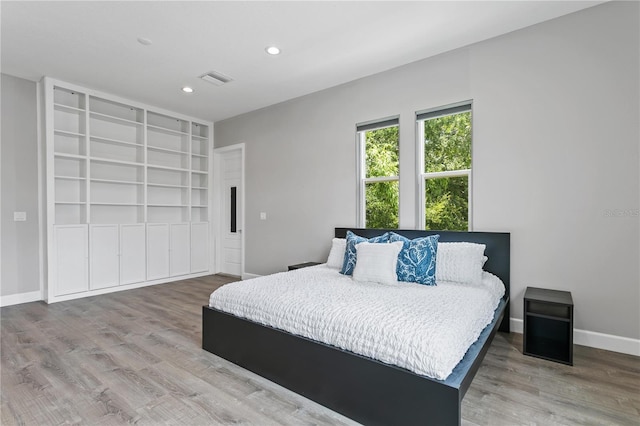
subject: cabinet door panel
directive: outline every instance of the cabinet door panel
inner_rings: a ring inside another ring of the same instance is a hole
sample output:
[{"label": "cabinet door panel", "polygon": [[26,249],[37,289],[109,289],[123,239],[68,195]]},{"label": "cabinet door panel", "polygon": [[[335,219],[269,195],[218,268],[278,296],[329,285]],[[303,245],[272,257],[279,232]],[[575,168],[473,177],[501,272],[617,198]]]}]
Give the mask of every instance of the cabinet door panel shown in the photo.
[{"label": "cabinet door panel", "polygon": [[171,224],[171,235],[170,239],[171,243],[170,268],[170,276],[175,276],[184,275],[190,273],[190,228],[188,223]]},{"label": "cabinet door panel", "polygon": [[119,246],[118,225],[90,225],[90,290],[105,288],[119,285]]},{"label": "cabinet door panel", "polygon": [[147,224],[147,279],[151,280],[169,277],[169,224]]},{"label": "cabinet door panel", "polygon": [[55,278],[55,287],[54,294],[58,296],[81,292],[88,290],[88,229],[86,225],[77,225],[73,226],[55,226],[55,264],[56,269]]},{"label": "cabinet door panel", "polygon": [[145,242],[146,234],[144,224],[126,224],[120,226],[120,285],[135,283],[145,281],[146,277],[146,246]]},{"label": "cabinet door panel", "polygon": [[193,223],[191,226],[191,273],[201,272],[209,271],[209,230],[208,223]]}]

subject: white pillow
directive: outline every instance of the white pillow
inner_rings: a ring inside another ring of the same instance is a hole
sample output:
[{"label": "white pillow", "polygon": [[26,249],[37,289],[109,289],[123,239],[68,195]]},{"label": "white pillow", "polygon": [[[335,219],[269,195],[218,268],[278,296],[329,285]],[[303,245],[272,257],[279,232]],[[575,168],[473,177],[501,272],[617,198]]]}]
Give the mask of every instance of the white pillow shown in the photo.
[{"label": "white pillow", "polygon": [[332,242],[332,246],[327,260],[327,266],[334,268],[341,269],[343,265],[344,258],[346,247],[346,238],[333,238]]},{"label": "white pillow", "polygon": [[463,283],[478,283],[482,281],[482,270],[485,260],[484,251],[486,246],[482,244],[463,242],[457,242],[445,243],[439,242],[436,257],[436,283],[442,281],[447,281]]},{"label": "white pillow", "polygon": [[374,282],[385,284],[397,283],[397,267],[398,255],[404,245],[402,241],[385,244],[364,242],[356,244],[357,258],[356,265],[353,274],[353,280],[358,281]]}]

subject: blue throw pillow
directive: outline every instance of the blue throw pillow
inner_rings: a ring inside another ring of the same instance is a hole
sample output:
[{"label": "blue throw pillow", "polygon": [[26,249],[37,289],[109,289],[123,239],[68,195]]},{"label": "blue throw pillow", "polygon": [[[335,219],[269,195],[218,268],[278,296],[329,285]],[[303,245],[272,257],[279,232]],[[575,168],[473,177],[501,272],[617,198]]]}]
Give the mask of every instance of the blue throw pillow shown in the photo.
[{"label": "blue throw pillow", "polygon": [[413,282],[426,285],[436,285],[436,258],[439,235],[434,235],[411,240],[401,235],[392,232],[389,238],[390,242],[403,241],[403,247],[398,256],[398,261],[396,270],[398,281]]},{"label": "blue throw pillow", "polygon": [[389,243],[389,232],[382,235],[368,239],[357,235],[350,231],[347,231],[346,238],[346,246],[342,269],[341,269],[340,273],[346,275],[352,275],[357,261],[356,248],[355,249],[356,244],[363,242],[378,243]]}]

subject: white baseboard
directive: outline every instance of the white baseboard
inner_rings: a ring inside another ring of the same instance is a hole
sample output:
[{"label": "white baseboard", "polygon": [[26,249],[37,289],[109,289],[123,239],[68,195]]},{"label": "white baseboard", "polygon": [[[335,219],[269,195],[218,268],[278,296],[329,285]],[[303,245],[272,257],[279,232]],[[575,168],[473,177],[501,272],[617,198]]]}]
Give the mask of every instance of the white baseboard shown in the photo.
[{"label": "white baseboard", "polygon": [[42,299],[42,294],[40,290],[31,292],[21,293],[0,297],[0,307],[10,306],[20,304],[43,300]]},{"label": "white baseboard", "polygon": [[[636,356],[640,356],[640,339],[635,339],[585,330],[578,329],[574,329],[574,344],[623,353]],[[523,334],[523,320],[514,318],[510,318],[510,322],[511,332]]]},{"label": "white baseboard", "polygon": [[246,273],[242,273],[241,278],[242,280],[246,280],[259,277],[262,275],[253,274],[249,273],[244,272]]}]

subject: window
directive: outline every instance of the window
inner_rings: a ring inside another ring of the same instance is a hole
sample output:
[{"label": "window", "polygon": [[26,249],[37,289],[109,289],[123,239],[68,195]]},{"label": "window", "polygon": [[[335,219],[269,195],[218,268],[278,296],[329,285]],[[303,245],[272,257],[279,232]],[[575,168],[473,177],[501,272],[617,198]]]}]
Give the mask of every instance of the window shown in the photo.
[{"label": "window", "polygon": [[418,136],[420,147],[421,168],[420,181],[420,216],[423,220],[424,229],[451,230],[467,231],[471,228],[469,213],[470,209],[471,179],[471,104],[467,103],[417,114]]},{"label": "window", "polygon": [[359,195],[358,218],[359,226],[370,228],[398,228],[399,196],[399,180],[398,176],[399,166],[399,118],[393,118],[385,120],[357,126],[357,130],[359,161]]}]

